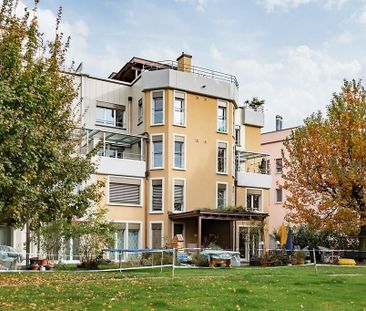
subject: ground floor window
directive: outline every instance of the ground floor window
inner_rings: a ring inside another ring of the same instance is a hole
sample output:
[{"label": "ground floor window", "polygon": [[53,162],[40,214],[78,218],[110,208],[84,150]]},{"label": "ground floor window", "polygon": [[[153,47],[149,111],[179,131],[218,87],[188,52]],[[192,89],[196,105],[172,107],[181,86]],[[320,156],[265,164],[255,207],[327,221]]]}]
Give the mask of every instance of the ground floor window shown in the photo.
[{"label": "ground floor window", "polygon": [[163,233],[162,229],[163,225],[162,223],[151,223],[151,248],[156,249],[160,249],[162,246]]},{"label": "ground floor window", "polygon": [[0,245],[6,245],[11,246],[12,240],[11,236],[12,231],[10,227],[5,225],[0,225]]},{"label": "ground floor window", "polygon": [[[115,239],[114,248],[117,250],[135,250],[140,248],[141,240],[141,227],[140,223],[131,223],[127,222],[125,223],[117,223],[117,229],[115,233]],[[119,255],[118,251],[113,253],[109,254],[109,259],[114,260],[119,260]],[[121,260],[126,260],[127,256],[131,256],[131,253],[125,252],[121,252]]]},{"label": "ground floor window", "polygon": [[64,259],[67,261],[76,261],[80,260],[80,238],[73,238],[67,241],[66,240],[64,251]]}]

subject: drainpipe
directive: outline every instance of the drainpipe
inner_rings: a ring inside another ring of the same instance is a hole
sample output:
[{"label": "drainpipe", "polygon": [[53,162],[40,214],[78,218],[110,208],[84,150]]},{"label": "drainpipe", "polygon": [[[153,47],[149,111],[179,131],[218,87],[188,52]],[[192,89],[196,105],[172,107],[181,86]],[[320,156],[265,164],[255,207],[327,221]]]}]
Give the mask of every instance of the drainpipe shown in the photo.
[{"label": "drainpipe", "polygon": [[148,233],[148,198],[147,193],[149,176],[150,156],[149,158],[150,150],[150,142],[149,137],[147,131],[142,134],[146,136],[145,142],[146,140],[145,157],[146,166],[145,177],[145,182],[144,201],[145,211],[144,215],[145,223],[145,230],[144,234],[145,242],[145,248],[148,248],[148,241],[147,237]]},{"label": "drainpipe", "polygon": [[129,98],[128,96],[128,125],[127,132],[130,133],[132,132],[132,127],[131,129],[132,125],[132,99],[134,99],[130,96]]}]

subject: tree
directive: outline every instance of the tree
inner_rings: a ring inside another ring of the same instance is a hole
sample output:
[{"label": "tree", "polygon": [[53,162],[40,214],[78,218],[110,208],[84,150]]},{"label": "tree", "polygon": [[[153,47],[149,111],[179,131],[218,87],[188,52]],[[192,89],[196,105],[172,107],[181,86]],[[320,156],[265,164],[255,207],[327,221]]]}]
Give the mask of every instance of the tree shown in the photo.
[{"label": "tree", "polygon": [[265,100],[260,100],[256,97],[254,97],[250,100],[248,100],[244,101],[244,104],[251,108],[255,111],[262,111],[263,109],[264,103],[265,105]]},{"label": "tree", "polygon": [[79,255],[82,266],[88,269],[96,268],[100,262],[102,249],[113,245],[114,241],[114,234],[117,228],[115,224],[106,220],[105,216],[107,211],[104,209],[96,209],[90,208],[85,213],[84,217],[76,221],[69,222],[63,219],[56,220],[49,223],[42,224],[37,233],[39,232],[42,249],[46,254],[48,259],[55,260],[55,255],[59,253],[62,249],[62,240],[66,242],[73,239],[78,241],[78,248],[73,250],[75,252]]},{"label": "tree", "polygon": [[283,175],[285,180],[284,187],[290,193],[285,204],[288,211],[287,220],[296,223],[307,223],[310,228],[331,230],[340,235],[357,236],[359,241],[359,250],[366,250],[366,94],[365,90],[361,83],[354,81],[345,81],[340,94],[334,94],[330,104],[327,108],[326,117],[320,112],[313,114],[304,121],[304,125],[294,130],[284,144],[289,156],[284,158],[285,171]]},{"label": "tree", "polygon": [[81,156],[76,153],[82,137],[74,130],[78,123],[71,105],[77,94],[71,76],[63,73],[65,54],[69,45],[69,39],[65,40],[59,30],[61,15],[61,8],[58,13],[55,39],[51,42],[45,42],[39,30],[37,16],[37,0],[32,11],[25,10],[23,17],[19,17],[14,13],[18,2],[11,0],[3,0],[0,13],[0,223],[5,223],[20,228],[27,224],[27,242],[26,252],[29,253],[30,230],[36,230],[43,223],[51,222],[56,219],[64,219],[68,221],[82,216],[88,207],[99,201],[98,184],[90,184],[76,192],[75,189],[89,179],[95,168],[91,160],[92,155]]}]

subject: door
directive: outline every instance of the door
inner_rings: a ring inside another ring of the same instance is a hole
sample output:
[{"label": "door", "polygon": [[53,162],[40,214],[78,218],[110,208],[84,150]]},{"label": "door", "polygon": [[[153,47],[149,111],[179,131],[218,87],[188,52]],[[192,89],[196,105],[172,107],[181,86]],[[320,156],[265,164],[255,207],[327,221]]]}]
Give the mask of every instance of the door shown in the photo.
[{"label": "door", "polygon": [[239,246],[239,251],[241,260],[245,261],[249,261],[249,227],[243,226],[239,226],[238,229],[238,238],[239,240],[237,245]]},{"label": "door", "polygon": [[252,256],[258,256],[261,238],[261,231],[260,229],[256,227],[242,226],[238,226],[238,241],[237,245],[239,246],[239,250],[241,260],[244,261],[249,261]]}]

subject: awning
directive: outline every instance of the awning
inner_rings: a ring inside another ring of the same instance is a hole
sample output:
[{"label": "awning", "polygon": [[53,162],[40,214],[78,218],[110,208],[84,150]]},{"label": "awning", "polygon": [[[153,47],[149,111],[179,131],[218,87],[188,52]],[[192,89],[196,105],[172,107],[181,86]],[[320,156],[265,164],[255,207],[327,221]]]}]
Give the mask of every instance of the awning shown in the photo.
[{"label": "awning", "polygon": [[253,212],[242,210],[244,211],[231,211],[211,210],[213,211],[207,210],[195,210],[191,211],[178,213],[169,212],[168,215],[171,220],[176,220],[195,219],[197,218],[215,220],[226,220],[230,221],[251,220],[262,220],[269,216],[267,213]]},{"label": "awning", "polygon": [[238,152],[240,161],[245,161],[251,159],[255,159],[260,158],[269,157],[269,154],[256,152],[248,151],[240,151]]}]

